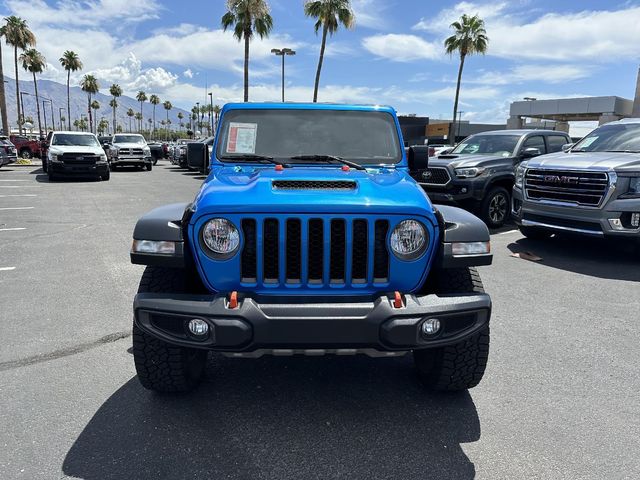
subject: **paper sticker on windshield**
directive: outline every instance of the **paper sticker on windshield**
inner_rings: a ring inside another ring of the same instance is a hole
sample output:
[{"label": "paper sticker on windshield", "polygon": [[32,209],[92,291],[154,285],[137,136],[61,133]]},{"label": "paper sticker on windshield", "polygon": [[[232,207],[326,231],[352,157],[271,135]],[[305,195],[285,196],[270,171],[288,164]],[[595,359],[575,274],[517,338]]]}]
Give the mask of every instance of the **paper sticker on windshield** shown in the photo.
[{"label": "paper sticker on windshield", "polygon": [[598,139],[598,135],[594,135],[583,139],[578,146],[578,150],[588,147]]},{"label": "paper sticker on windshield", "polygon": [[249,123],[240,123],[230,122],[229,132],[227,140],[226,153],[254,154],[255,150],[257,133],[257,124]]}]

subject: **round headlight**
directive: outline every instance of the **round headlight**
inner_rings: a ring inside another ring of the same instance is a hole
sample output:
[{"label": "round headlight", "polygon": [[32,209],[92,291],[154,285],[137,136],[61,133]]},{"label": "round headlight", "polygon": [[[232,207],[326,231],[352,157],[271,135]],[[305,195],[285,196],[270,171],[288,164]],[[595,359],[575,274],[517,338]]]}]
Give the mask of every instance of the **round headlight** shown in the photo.
[{"label": "round headlight", "polygon": [[427,234],[422,224],[415,220],[404,220],[397,225],[393,231],[390,238],[390,245],[392,250],[399,258],[411,260],[416,258],[422,254],[427,244]]},{"label": "round headlight", "polygon": [[202,230],[202,240],[204,244],[209,250],[215,254],[225,256],[231,255],[238,249],[240,242],[240,236],[238,231],[234,224],[227,219],[219,218],[214,218],[206,223]]}]

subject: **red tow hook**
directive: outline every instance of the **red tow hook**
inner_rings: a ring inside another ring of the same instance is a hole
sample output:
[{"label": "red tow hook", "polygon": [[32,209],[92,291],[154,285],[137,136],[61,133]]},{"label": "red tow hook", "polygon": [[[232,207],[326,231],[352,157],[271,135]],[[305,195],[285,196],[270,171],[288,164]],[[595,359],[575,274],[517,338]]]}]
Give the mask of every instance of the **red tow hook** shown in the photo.
[{"label": "red tow hook", "polygon": [[345,172],[349,172],[350,171],[350,167],[347,165],[345,165],[341,167],[341,170]]},{"label": "red tow hook", "polygon": [[401,293],[397,291],[394,292],[394,297],[393,304],[394,308],[399,309],[404,307],[404,305]]},{"label": "red tow hook", "polygon": [[282,171],[284,170],[284,166],[280,164],[277,164],[275,167],[275,171]]},{"label": "red tow hook", "polygon": [[231,292],[228,298],[227,307],[229,309],[237,309],[238,307],[238,295],[237,291],[232,291],[234,292]]}]

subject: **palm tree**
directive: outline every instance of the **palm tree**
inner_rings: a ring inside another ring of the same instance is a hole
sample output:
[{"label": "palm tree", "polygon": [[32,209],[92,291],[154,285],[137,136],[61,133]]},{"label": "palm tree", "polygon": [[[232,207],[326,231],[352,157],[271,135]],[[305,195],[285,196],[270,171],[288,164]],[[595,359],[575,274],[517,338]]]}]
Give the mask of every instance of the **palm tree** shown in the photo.
[{"label": "palm tree", "polygon": [[85,119],[83,117],[78,123],[78,125],[82,132],[84,132],[87,128],[87,124]]},{"label": "palm tree", "polygon": [[183,125],[182,121],[184,118],[184,114],[181,112],[180,111],[177,115],[178,120],[179,118],[179,123],[180,129],[181,129]]},{"label": "palm tree", "polygon": [[166,111],[166,123],[167,125],[170,124],[169,115],[170,110],[173,108],[172,103],[168,100],[163,103],[163,106]]},{"label": "palm tree", "polygon": [[99,85],[97,80],[95,76],[87,74],[82,79],[80,84],[82,91],[86,92],[88,97],[88,101],[89,127],[91,132],[93,132],[93,118],[91,110],[92,99],[92,95],[99,91]]},{"label": "palm tree", "polygon": [[142,126],[143,116],[140,112],[136,112],[135,117],[136,121],[137,120],[139,127],[139,133],[143,132],[142,131]]},{"label": "palm tree", "polygon": [[36,73],[42,73],[46,66],[46,59],[40,52],[33,48],[27,50],[20,55],[20,60],[24,69],[32,73],[33,77],[36,102],[39,134],[42,135],[40,107],[37,84]]},{"label": "palm tree", "polygon": [[454,34],[446,39],[444,43],[447,54],[452,55],[456,52],[459,54],[460,58],[452,122],[450,128],[450,144],[455,145],[455,128],[462,74],[466,56],[478,53],[484,55],[487,50],[489,41],[484,26],[484,22],[478,15],[470,16],[463,14],[459,21],[454,22],[449,26],[454,29]]},{"label": "palm tree", "polygon": [[238,41],[244,40],[244,101],[248,103],[249,97],[249,47],[250,41],[255,32],[259,35],[261,39],[268,36],[273,27],[273,20],[269,12],[269,7],[266,0],[227,0],[227,11],[223,16],[221,20],[222,26],[225,32],[228,28],[233,27],[234,35]]},{"label": "palm tree", "polygon": [[100,135],[104,135],[105,131],[109,128],[109,121],[104,118],[102,118],[99,123],[98,126],[98,132]]},{"label": "palm tree", "polygon": [[79,120],[75,119],[77,120],[74,120],[73,125],[76,129],[77,131],[79,128],[79,124],[80,124]]},{"label": "palm tree", "polygon": [[[70,73],[80,70],[84,67],[78,56],[75,52],[67,50],[62,56],[59,60],[64,69],[67,71],[67,117],[70,121],[71,117],[70,112]],[[69,130],[70,128],[69,124],[68,126]]]},{"label": "palm tree", "polygon": [[[3,33],[7,44],[14,47],[14,64],[15,72],[16,96],[18,117],[20,120],[20,106],[18,56],[18,49],[23,50],[35,46],[36,42],[35,36],[28,27],[26,20],[16,16],[10,16],[4,19],[6,23],[3,27]],[[19,132],[22,133],[22,126],[19,121]]]},{"label": "palm tree", "polygon": [[[97,110],[101,109],[100,108],[100,104],[97,100],[93,100],[91,103],[90,108],[94,111],[93,118],[95,118],[96,122],[96,130],[97,128]],[[95,133],[95,132],[96,131],[92,132]]]},{"label": "palm tree", "polygon": [[152,94],[149,99],[150,102],[153,106],[153,129],[154,135],[155,137],[156,125],[156,118],[155,114],[157,105],[160,104],[160,99],[157,95],[153,94]]},{"label": "palm tree", "polygon": [[115,133],[117,129],[116,110],[118,106],[117,98],[119,98],[122,94],[122,88],[117,84],[112,84],[109,91],[113,98],[110,103],[113,113],[113,132]]},{"label": "palm tree", "polygon": [[214,125],[214,129],[218,130],[217,129],[218,122],[220,111],[221,113],[221,107],[218,105],[214,105],[213,110],[214,116],[215,114]]},{"label": "palm tree", "polygon": [[136,117],[139,121],[139,129],[142,130],[143,107],[143,104],[147,99],[146,93],[143,91],[139,91],[136,97],[137,101],[140,102],[140,118]]},{"label": "palm tree", "polygon": [[318,92],[321,72],[324,58],[327,36],[327,34],[332,35],[336,32],[341,24],[346,28],[352,28],[355,23],[355,16],[351,8],[349,0],[307,0],[304,6],[304,12],[306,16],[314,18],[317,20],[314,26],[316,35],[322,27],[322,37],[320,53],[315,80],[313,102],[317,102]]},{"label": "palm tree", "polygon": [[4,135],[10,135],[10,126],[8,122],[8,118],[6,101],[6,97],[4,81],[4,77],[2,55],[1,41],[5,34],[5,26],[0,27],[0,108],[1,112],[0,113],[2,121],[3,131]]},{"label": "palm tree", "polygon": [[129,108],[126,113],[129,118],[129,130],[130,134],[132,131],[132,127],[131,123],[132,121],[132,117],[134,117],[135,113],[132,108]]}]

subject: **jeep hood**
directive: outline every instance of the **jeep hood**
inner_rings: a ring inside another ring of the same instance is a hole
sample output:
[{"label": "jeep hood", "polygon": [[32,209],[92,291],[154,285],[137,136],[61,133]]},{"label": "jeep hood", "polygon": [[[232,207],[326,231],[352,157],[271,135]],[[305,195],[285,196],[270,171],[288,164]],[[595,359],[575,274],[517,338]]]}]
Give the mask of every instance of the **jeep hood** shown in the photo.
[{"label": "jeep hood", "polygon": [[480,167],[501,161],[504,161],[513,157],[508,157],[493,155],[481,155],[463,154],[459,155],[455,154],[445,154],[447,155],[440,156],[436,158],[430,159],[428,163],[429,167],[445,167],[450,165],[453,168],[461,168]]},{"label": "jeep hood", "polygon": [[[433,209],[428,198],[421,187],[412,179],[404,169],[369,169],[365,171],[352,169],[346,172],[335,166],[319,167],[297,166],[278,171],[272,166],[264,167],[242,167],[215,167],[202,187],[194,203],[194,221],[198,216],[219,213],[285,212],[306,213],[356,213],[371,214],[388,213],[433,216]],[[350,181],[353,188],[314,190],[305,185],[295,184],[295,189],[277,188],[273,181],[288,181],[321,182]]]},{"label": "jeep hood", "polygon": [[53,145],[49,148],[49,152],[52,154],[77,153],[90,153],[98,155],[104,154],[104,150],[98,146],[69,146]]},{"label": "jeep hood", "polygon": [[527,168],[534,168],[565,169],[594,169],[592,170],[640,171],[640,154],[628,153],[606,152],[571,152],[567,153],[560,152],[541,156],[527,161]]}]

